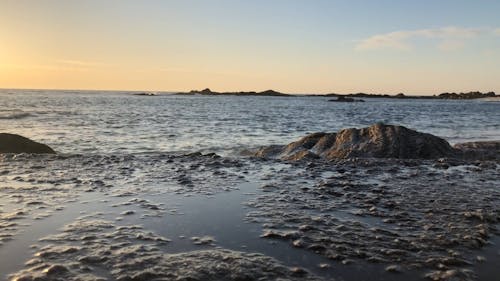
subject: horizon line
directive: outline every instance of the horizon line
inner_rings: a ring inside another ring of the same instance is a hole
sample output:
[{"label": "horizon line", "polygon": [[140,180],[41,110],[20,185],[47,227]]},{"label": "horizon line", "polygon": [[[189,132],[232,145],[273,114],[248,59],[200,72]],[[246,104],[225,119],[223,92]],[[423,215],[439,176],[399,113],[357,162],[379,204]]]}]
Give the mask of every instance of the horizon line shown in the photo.
[{"label": "horizon line", "polygon": [[[178,91],[156,90],[147,90],[143,89],[139,90],[111,89],[81,89],[73,88],[75,89],[65,88],[6,88],[0,87],[0,90],[13,90],[17,91],[21,90],[36,91],[70,91],[107,92],[156,92],[173,94],[180,93],[187,93],[193,90],[197,91],[196,89],[192,89],[187,91]],[[436,96],[443,93],[461,93],[476,92],[485,93],[492,92],[496,94],[496,92],[492,90],[483,92],[478,90],[472,91],[462,91],[458,92],[452,91],[448,91],[438,93],[430,94],[408,94],[401,91],[397,93],[371,93],[360,91],[353,92],[347,93],[332,92],[322,93],[300,93],[282,92],[278,90],[268,89],[281,93],[291,95],[301,96],[308,95],[312,96],[315,95],[351,95],[355,94],[378,95],[384,95],[395,96],[399,94],[403,94],[408,97],[416,97],[427,96],[431,97]],[[219,93],[228,93],[247,92],[251,91],[238,90],[236,91],[223,91]],[[250,90],[256,92],[260,92],[262,91]]]}]

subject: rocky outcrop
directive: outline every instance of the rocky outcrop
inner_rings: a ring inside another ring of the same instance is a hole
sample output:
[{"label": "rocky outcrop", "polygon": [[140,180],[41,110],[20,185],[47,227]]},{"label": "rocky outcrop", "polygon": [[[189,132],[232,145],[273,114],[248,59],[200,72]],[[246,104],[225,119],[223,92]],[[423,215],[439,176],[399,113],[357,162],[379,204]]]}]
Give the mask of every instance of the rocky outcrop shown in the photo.
[{"label": "rocky outcrop", "polygon": [[457,155],[457,150],[451,146],[447,141],[434,135],[418,132],[401,126],[387,125],[379,123],[366,128],[358,129],[352,128],[348,129],[344,129],[336,133],[315,133],[307,136],[297,141],[285,146],[272,146],[259,149],[254,155],[258,157],[274,157],[286,160],[300,160],[306,158],[323,158],[329,160],[347,158],[388,158],[411,159],[435,159],[445,157],[452,157]]},{"label": "rocky outcrop", "polygon": [[480,141],[478,142],[474,142],[460,143],[453,146],[460,152],[462,157],[467,159],[490,160],[500,160],[500,141]]},{"label": "rocky outcrop", "polygon": [[196,95],[217,96],[227,95],[248,96],[290,96],[290,95],[282,93],[272,90],[268,90],[260,92],[251,91],[245,92],[242,91],[238,92],[217,92],[213,91],[208,88],[205,89],[200,91],[198,90],[193,90],[187,93],[178,93],[175,95]]},{"label": "rocky outcrop", "polygon": [[330,97],[338,97],[355,98],[353,97],[362,98],[379,98],[402,99],[451,99],[470,100],[475,99],[496,98],[500,97],[494,92],[480,93],[482,92],[469,92],[467,93],[441,93],[443,94],[428,96],[430,95],[406,95],[403,93],[399,93],[395,95],[384,94],[364,93],[353,93],[344,95],[333,93],[324,95]]},{"label": "rocky outcrop", "polygon": [[364,100],[360,99],[356,99],[348,97],[342,96],[338,96],[337,99],[331,99],[327,101],[332,102],[364,102]]},{"label": "rocky outcrop", "polygon": [[45,154],[53,154],[56,152],[48,146],[31,140],[20,135],[4,133],[0,133],[0,153],[22,153]]},{"label": "rocky outcrop", "polygon": [[140,92],[138,93],[134,93],[131,95],[140,96],[156,96],[158,95],[152,92]]},{"label": "rocky outcrop", "polygon": [[495,92],[482,93],[477,91],[473,92],[461,93],[445,93],[439,94],[437,98],[440,99],[478,99],[492,97],[496,97],[496,96]]}]

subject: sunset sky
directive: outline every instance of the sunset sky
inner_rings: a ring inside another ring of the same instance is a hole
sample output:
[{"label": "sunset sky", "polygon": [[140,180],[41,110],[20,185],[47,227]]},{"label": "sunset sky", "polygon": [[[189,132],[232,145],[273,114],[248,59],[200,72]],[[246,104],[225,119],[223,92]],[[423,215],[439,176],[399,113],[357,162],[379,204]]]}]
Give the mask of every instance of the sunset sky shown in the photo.
[{"label": "sunset sky", "polygon": [[0,0],[0,88],[91,89],[124,90],[184,91],[209,87],[217,91],[273,89],[289,93],[340,93],[361,92],[380,93],[437,94],[446,91],[500,91],[500,1],[496,0],[282,0],[106,0]]}]

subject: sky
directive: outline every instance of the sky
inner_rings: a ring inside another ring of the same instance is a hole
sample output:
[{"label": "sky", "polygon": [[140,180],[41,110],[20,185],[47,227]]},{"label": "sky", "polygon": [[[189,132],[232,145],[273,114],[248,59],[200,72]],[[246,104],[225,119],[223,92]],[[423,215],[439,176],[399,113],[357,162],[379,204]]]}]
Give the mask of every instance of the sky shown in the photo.
[{"label": "sky", "polygon": [[211,0],[0,0],[0,88],[183,91],[207,88],[218,91],[273,90],[289,93],[397,93],[430,95],[445,92],[490,91],[500,92],[500,1],[494,0]]}]

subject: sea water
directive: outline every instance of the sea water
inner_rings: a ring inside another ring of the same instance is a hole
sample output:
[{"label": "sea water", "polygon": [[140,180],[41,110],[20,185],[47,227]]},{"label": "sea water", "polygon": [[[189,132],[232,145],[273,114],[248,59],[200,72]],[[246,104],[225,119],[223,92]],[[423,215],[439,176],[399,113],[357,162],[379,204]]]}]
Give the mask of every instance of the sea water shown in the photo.
[{"label": "sea water", "polygon": [[129,92],[19,90],[0,90],[0,128],[2,132],[16,133],[47,144],[62,153],[127,153],[193,151],[212,152],[230,155],[262,145],[275,144],[285,144],[312,132],[333,132],[344,128],[365,127],[378,122],[399,125],[440,136],[451,143],[479,140],[500,139],[500,103],[476,100],[368,99],[363,103],[340,103],[328,102],[328,97],[189,96],[170,95],[148,96],[136,96]]}]

